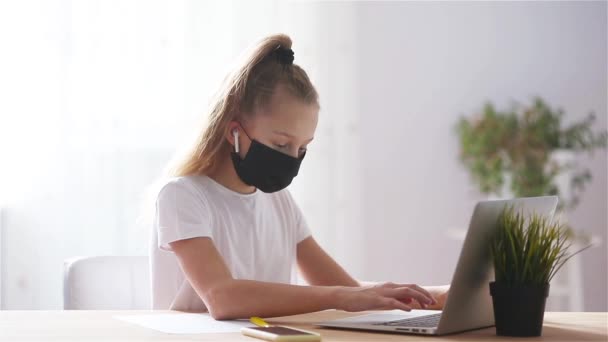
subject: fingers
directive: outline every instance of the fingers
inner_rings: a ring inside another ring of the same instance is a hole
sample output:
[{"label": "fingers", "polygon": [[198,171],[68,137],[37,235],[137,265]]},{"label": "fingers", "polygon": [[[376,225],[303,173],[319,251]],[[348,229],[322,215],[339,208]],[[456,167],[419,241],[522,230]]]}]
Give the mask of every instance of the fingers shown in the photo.
[{"label": "fingers", "polygon": [[401,300],[406,300],[404,299],[412,298],[419,302],[421,307],[424,308],[428,305],[431,305],[433,302],[432,297],[428,297],[423,293],[416,290],[412,288],[406,287],[400,287],[402,288],[385,289],[384,295],[390,297]]},{"label": "fingers", "polygon": [[412,288],[422,293],[430,299],[431,299],[431,302],[429,304],[433,305],[437,304],[437,301],[431,293],[427,290],[415,284],[412,284]]},{"label": "fingers", "polygon": [[384,286],[382,287],[395,289],[396,288],[403,288],[405,287],[410,288],[420,293],[424,294],[427,298],[431,300],[432,301],[427,304],[431,305],[435,305],[438,303],[436,299],[429,291],[415,284],[397,284],[390,282],[381,285]]},{"label": "fingers", "polygon": [[380,305],[382,308],[387,310],[398,309],[406,311],[412,311],[411,307],[396,299],[387,297],[383,297],[382,296]]}]

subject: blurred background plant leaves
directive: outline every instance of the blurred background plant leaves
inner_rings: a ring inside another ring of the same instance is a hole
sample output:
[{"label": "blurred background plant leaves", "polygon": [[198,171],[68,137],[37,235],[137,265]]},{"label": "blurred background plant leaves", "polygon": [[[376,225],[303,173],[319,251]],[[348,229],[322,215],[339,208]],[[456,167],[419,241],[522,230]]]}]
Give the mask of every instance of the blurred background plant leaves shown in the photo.
[{"label": "blurred background plant leaves", "polygon": [[[608,137],[607,131],[594,132],[593,127],[596,117],[592,112],[583,120],[566,125],[563,110],[551,108],[541,97],[535,97],[530,105],[514,105],[512,109],[504,111],[498,111],[491,102],[484,105],[481,115],[471,118],[462,117],[456,126],[460,142],[460,158],[482,193],[488,194],[503,195],[503,185],[508,186],[514,197],[525,197],[547,195],[556,195],[560,197],[560,209],[573,209],[578,203],[585,186],[593,177],[587,168],[579,169],[575,163],[558,162],[551,159],[552,152],[561,151],[569,151],[578,154],[606,148]],[[568,198],[564,197],[555,181],[557,176],[571,170],[569,183],[570,187]]]}]

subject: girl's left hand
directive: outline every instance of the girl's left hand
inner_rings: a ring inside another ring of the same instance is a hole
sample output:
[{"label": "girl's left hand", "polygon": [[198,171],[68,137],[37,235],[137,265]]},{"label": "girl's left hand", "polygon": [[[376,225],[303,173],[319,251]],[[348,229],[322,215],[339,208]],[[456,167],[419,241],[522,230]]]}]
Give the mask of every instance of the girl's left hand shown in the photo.
[{"label": "girl's left hand", "polygon": [[422,286],[437,300],[438,304],[428,306],[427,309],[432,310],[442,310],[448,297],[449,293],[450,285],[441,285],[439,286]]}]

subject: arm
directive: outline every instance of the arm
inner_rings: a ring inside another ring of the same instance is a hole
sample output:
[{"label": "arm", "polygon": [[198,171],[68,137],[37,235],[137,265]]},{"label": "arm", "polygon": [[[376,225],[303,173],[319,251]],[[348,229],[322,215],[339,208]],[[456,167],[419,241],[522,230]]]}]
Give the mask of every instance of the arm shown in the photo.
[{"label": "arm", "polygon": [[363,286],[358,281],[353,278],[332,258],[325,252],[311,236],[300,242],[297,246],[297,263],[302,275],[307,282],[312,285],[320,285]]},{"label": "arm", "polygon": [[[293,286],[275,283],[265,283],[254,281],[233,279],[221,256],[210,238],[194,238],[174,242],[170,244],[177,256],[186,276],[199,296],[205,303],[211,315],[217,319],[226,319],[240,317],[247,317],[252,314],[268,317],[278,315],[286,315],[323,310],[332,307],[331,302],[335,288]],[[285,297],[306,298],[295,302]],[[203,268],[199,260],[206,260]],[[263,305],[272,301],[273,305]]]},{"label": "arm", "polygon": [[394,309],[411,310],[405,303],[405,299],[427,300],[426,295],[414,289],[405,287],[401,288],[376,287],[372,288],[350,288],[339,286],[302,286],[233,279],[221,256],[210,238],[200,237],[173,242],[169,244],[177,256],[180,266],[196,292],[205,303],[211,315],[216,319],[226,319],[247,318],[251,316],[273,317],[318,311],[332,308],[350,311],[358,311],[378,309]]},{"label": "arm", "polygon": [[[332,258],[320,247],[313,237],[308,237],[299,243],[297,247],[297,259],[299,268],[303,276],[308,283],[312,285],[331,285],[354,286],[366,286],[370,287],[377,286],[381,286],[382,283],[358,281],[353,278]],[[438,302],[429,306],[424,306],[425,309],[442,309],[446,299],[449,285],[441,286],[422,286],[422,288],[429,292]],[[412,301],[407,304],[416,309],[423,308],[417,301]],[[410,284],[396,284],[388,283],[383,286],[391,286],[395,288],[405,286],[413,286]]]}]

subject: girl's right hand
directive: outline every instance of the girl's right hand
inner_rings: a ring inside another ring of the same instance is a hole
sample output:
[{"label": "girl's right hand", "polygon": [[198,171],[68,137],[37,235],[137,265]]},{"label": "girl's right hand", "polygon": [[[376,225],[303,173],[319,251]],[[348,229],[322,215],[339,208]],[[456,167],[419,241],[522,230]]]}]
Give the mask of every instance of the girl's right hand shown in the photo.
[{"label": "girl's right hand", "polygon": [[371,310],[387,310],[398,309],[406,311],[413,309],[407,304],[414,300],[420,303],[420,307],[424,309],[429,305],[433,305],[436,301],[429,292],[415,284],[405,284],[383,283],[378,285],[358,287],[340,287],[337,292],[336,297],[336,309],[352,312]]}]

